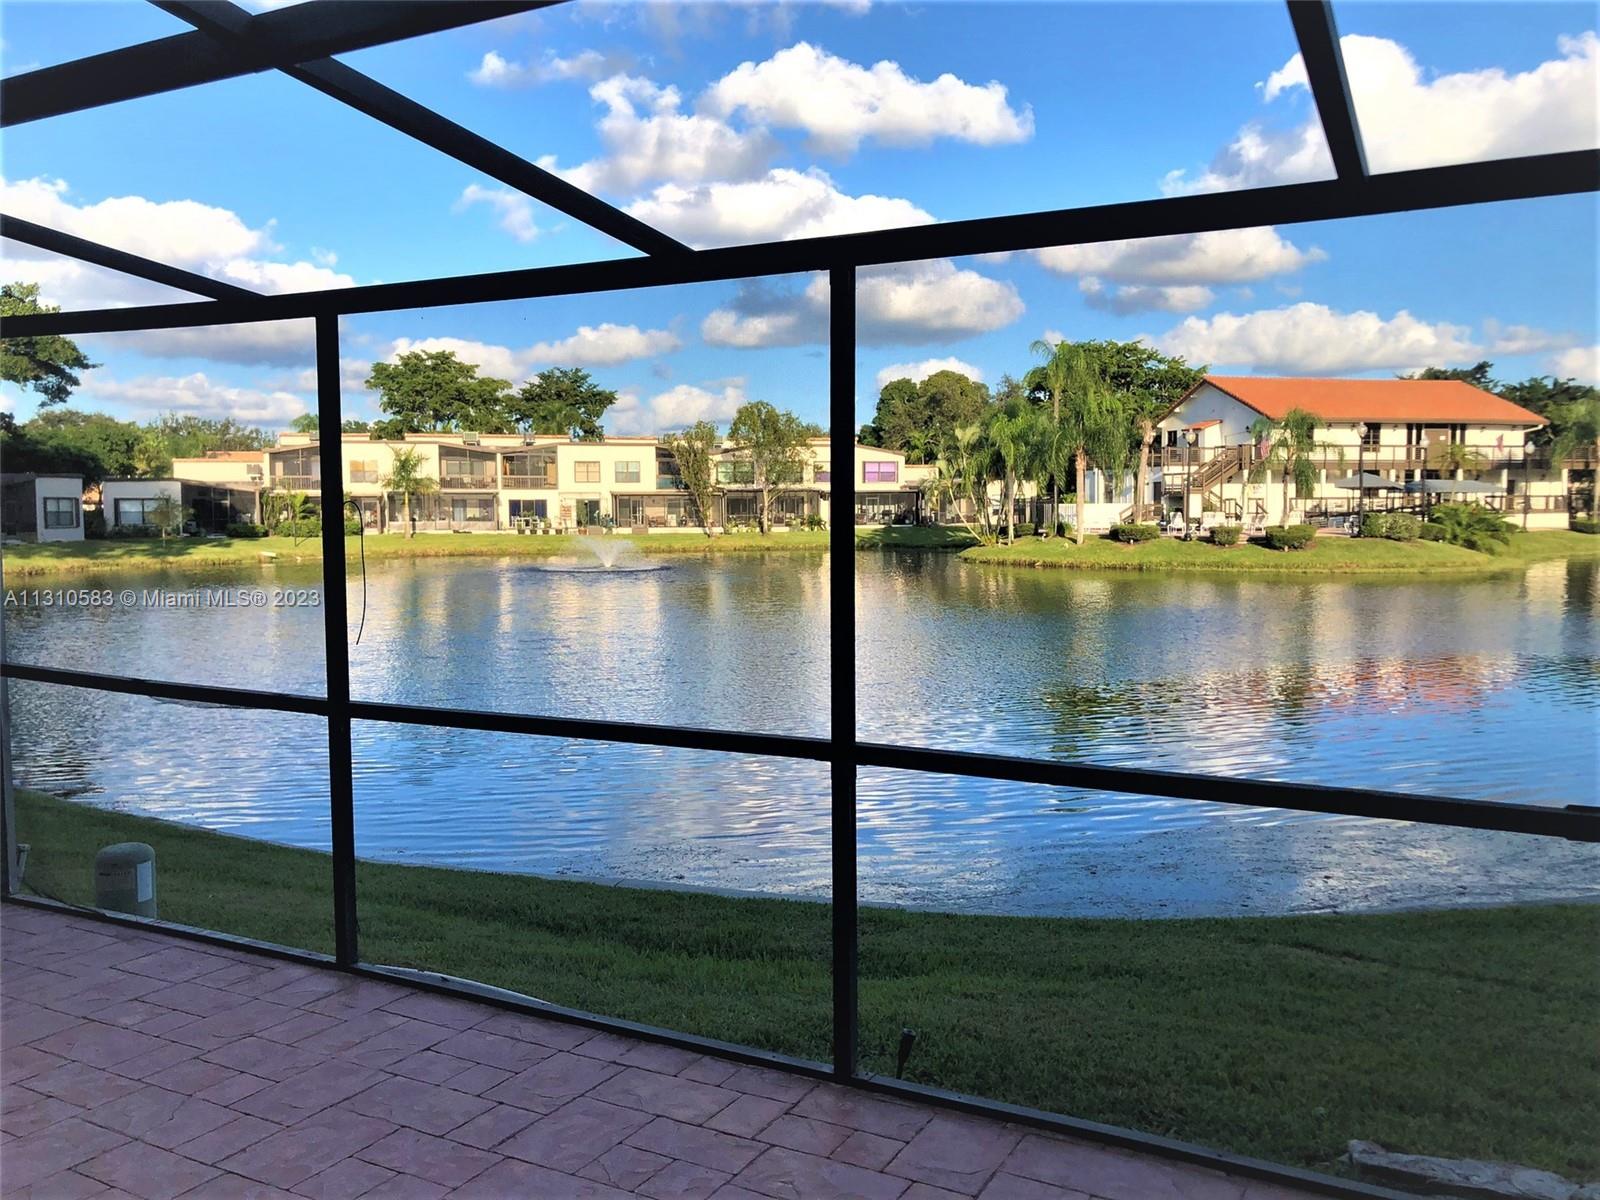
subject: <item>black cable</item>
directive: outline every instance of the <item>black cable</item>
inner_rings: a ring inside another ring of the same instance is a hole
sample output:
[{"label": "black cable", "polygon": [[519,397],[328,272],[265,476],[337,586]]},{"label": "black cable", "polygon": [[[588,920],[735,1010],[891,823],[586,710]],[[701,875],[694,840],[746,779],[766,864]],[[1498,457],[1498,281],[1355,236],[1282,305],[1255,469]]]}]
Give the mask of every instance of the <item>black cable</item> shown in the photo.
[{"label": "black cable", "polygon": [[358,503],[353,500],[345,500],[343,506],[354,508],[358,525],[358,542],[360,549],[360,557],[362,580],[362,599],[361,614],[357,633],[352,645],[359,645],[364,627],[367,610],[367,575],[364,551],[364,518]]}]

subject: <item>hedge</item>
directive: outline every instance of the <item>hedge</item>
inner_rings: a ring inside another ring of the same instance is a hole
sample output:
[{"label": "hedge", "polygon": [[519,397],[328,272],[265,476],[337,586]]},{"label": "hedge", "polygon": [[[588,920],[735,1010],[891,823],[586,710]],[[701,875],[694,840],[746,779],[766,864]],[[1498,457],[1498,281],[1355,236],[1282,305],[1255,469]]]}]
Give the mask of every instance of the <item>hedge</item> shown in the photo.
[{"label": "hedge", "polygon": [[1160,535],[1159,526],[1152,524],[1118,524],[1111,527],[1110,534],[1113,540],[1126,543],[1137,543],[1153,540]]},{"label": "hedge", "polygon": [[1314,526],[1303,524],[1288,526],[1269,526],[1264,531],[1264,539],[1268,547],[1280,550],[1297,550],[1307,548],[1312,542],[1316,533]]}]

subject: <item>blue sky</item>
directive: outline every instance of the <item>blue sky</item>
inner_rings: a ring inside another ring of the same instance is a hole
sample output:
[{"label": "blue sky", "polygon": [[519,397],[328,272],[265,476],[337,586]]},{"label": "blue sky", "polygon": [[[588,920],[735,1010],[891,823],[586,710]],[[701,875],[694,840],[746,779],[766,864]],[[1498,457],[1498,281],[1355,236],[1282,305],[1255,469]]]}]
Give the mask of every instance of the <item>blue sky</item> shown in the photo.
[{"label": "blue sky", "polygon": [[[348,56],[348,63],[695,245],[713,245],[1320,178],[1331,173],[1282,4],[721,3],[636,5],[580,1]],[[1232,373],[1385,375],[1428,363],[1494,360],[1502,377],[1554,372],[1598,382],[1595,200],[1575,198],[894,267],[862,274],[858,414],[867,419],[882,376],[956,366],[991,382],[1027,367],[1036,337],[1148,339],[1160,348]],[[3,137],[4,210],[267,292],[620,257],[634,252],[278,74],[263,74],[17,127]],[[347,409],[374,416],[376,396],[360,387],[372,362],[414,345],[447,346],[516,382],[549,365],[582,365],[624,397],[609,426],[630,433],[728,415],[742,399],[767,399],[820,421],[826,412],[825,286],[797,278],[351,318],[343,327]],[[1595,146],[1600,55],[1592,4],[1340,5],[1345,54],[1375,170]],[[310,330],[294,325],[81,339],[97,362],[76,403],[141,418],[173,408],[279,426],[312,403]],[[185,29],[147,3],[5,4],[1,47],[6,75]],[[177,295],[4,243],[7,278],[37,279],[67,309],[167,300]],[[0,402],[27,416],[32,398],[8,389]]]}]

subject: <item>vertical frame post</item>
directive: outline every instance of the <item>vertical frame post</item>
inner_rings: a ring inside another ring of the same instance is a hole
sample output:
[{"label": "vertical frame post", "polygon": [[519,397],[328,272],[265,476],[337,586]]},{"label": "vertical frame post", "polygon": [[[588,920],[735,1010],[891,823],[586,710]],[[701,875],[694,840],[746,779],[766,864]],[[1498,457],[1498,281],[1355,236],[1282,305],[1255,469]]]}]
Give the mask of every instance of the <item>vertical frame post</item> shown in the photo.
[{"label": "vertical frame post", "polygon": [[338,315],[323,315],[315,318],[318,434],[318,452],[322,490],[323,609],[325,632],[326,691],[329,708],[327,725],[334,930],[337,962],[350,966],[359,960],[357,932],[349,666],[343,494],[342,428]]},{"label": "vertical frame post", "polygon": [[832,913],[833,1055],[834,1076],[845,1081],[856,1077],[858,1044],[858,905],[856,783],[856,554],[854,524],[856,317],[856,272],[853,266],[834,266],[830,271],[829,429],[830,437],[830,594]]}]

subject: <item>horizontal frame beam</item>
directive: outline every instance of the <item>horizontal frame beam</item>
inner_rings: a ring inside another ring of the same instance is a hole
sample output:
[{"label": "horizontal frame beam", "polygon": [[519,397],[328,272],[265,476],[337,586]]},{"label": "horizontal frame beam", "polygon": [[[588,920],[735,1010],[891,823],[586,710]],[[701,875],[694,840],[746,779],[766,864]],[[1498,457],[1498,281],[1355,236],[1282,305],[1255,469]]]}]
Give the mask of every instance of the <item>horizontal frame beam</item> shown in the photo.
[{"label": "horizontal frame beam", "polygon": [[681,256],[636,258],[271,296],[249,301],[166,305],[9,318],[3,327],[14,336],[141,330],[430,308],[727,280],[859,266],[1270,225],[1282,225],[1600,191],[1600,150],[1585,150],[1367,176],[1355,181],[1333,180],[943,223],[924,226],[706,250]]},{"label": "horizontal frame beam", "polygon": [[[1600,842],[1600,809],[1566,808],[1101,765],[1090,762],[1049,760],[855,741],[852,752],[857,766],[943,774],[1254,807]],[[561,718],[352,700],[347,707],[351,720],[643,745],[827,762],[836,753],[830,739],[600,720]],[[261,709],[327,716],[347,706],[333,706],[326,698],[160,681],[15,663],[0,663],[0,677],[241,709]]]},{"label": "horizontal frame beam", "polygon": [[8,127],[348,52],[548,6],[560,0],[409,0],[404,4],[379,4],[364,0],[311,0],[302,4],[249,17],[250,51],[227,48],[201,32],[184,33],[94,55],[0,80],[0,127]]},{"label": "horizontal frame beam", "polygon": [[260,293],[68,234],[19,218],[0,214],[0,238],[9,239],[95,265],[217,300],[251,300],[259,297]]}]

